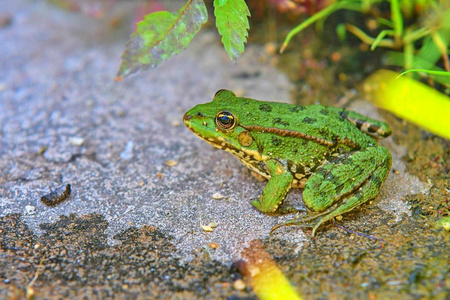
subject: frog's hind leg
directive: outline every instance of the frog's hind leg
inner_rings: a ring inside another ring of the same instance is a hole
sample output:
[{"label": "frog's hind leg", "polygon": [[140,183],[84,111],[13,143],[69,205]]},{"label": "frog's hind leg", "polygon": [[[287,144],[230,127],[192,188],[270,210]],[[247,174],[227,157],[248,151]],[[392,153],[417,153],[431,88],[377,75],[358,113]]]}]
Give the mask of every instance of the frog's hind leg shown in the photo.
[{"label": "frog's hind leg", "polygon": [[373,119],[355,112],[347,110],[339,111],[339,113],[342,117],[348,120],[355,126],[362,131],[369,135],[373,137],[380,138],[384,138],[391,135],[392,131],[390,127],[387,123],[377,120]]},{"label": "frog's hind leg", "polygon": [[314,236],[318,227],[337,216],[341,215],[370,200],[376,197],[382,184],[388,175],[391,165],[391,156],[388,150],[381,146],[367,148],[367,149],[338,157],[334,161],[330,161],[324,164],[307,182],[303,194],[303,201],[308,207],[317,213],[311,216],[298,219],[294,219],[283,224],[277,225],[273,230],[281,226],[300,225],[314,228],[312,233]]}]

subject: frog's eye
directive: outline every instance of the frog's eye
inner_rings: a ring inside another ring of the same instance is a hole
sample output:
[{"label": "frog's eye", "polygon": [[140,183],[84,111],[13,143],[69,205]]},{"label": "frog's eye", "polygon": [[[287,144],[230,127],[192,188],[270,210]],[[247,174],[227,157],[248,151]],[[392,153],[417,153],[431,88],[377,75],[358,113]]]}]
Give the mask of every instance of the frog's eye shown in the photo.
[{"label": "frog's eye", "polygon": [[233,129],[236,125],[237,121],[233,114],[227,111],[220,111],[216,116],[215,121],[218,128],[224,130],[229,130]]}]

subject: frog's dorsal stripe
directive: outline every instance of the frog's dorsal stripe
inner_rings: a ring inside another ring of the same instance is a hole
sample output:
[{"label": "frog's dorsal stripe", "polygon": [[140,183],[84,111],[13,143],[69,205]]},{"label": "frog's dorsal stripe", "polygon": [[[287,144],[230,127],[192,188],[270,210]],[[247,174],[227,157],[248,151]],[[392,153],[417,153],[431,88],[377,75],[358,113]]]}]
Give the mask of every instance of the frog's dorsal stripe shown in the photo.
[{"label": "frog's dorsal stripe", "polygon": [[361,145],[357,143],[356,142],[346,138],[341,138],[343,139],[339,139],[339,142],[353,149],[360,149],[361,147]]},{"label": "frog's dorsal stripe", "polygon": [[300,132],[291,130],[277,128],[269,127],[258,126],[258,125],[247,126],[240,124],[240,126],[249,131],[264,132],[266,132],[276,134],[281,136],[294,137],[298,137],[313,141],[320,144],[328,147],[332,147],[336,145],[336,142],[327,140]]}]

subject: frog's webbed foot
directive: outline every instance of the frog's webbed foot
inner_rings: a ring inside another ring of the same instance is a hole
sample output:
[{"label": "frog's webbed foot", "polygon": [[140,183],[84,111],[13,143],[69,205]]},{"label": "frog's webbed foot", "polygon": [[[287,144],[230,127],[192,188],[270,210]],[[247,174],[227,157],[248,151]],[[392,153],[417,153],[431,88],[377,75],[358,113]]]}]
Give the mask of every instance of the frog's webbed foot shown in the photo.
[{"label": "frog's webbed foot", "polygon": [[276,230],[282,227],[291,226],[299,226],[305,228],[311,228],[313,229],[312,234],[312,236],[314,236],[318,227],[319,227],[326,221],[319,217],[326,214],[326,212],[322,212],[317,214],[305,217],[297,218],[295,218],[286,222],[279,224],[275,225],[270,232],[270,236]]}]

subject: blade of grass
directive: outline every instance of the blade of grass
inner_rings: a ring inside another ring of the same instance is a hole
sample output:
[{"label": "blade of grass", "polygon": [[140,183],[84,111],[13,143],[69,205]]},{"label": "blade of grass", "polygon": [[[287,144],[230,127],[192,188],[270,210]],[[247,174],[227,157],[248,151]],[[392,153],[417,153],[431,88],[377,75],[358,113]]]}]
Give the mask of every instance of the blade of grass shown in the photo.
[{"label": "blade of grass", "polygon": [[391,6],[391,18],[394,26],[395,36],[394,34],[396,44],[398,45],[401,41],[401,36],[402,38],[404,28],[403,27],[403,18],[401,13],[399,4],[398,0],[390,0]]},{"label": "blade of grass", "polygon": [[406,32],[403,38],[403,42],[406,44],[407,43],[412,43],[419,39],[420,39],[430,34],[430,29],[425,27],[422,27],[414,31],[408,32]]},{"label": "blade of grass", "polygon": [[423,69],[410,69],[400,73],[397,77],[397,78],[411,72],[421,72],[423,73],[436,75],[441,76],[445,76],[450,77],[450,72],[448,71],[442,71]]},{"label": "blade of grass", "polygon": [[371,51],[375,50],[375,49],[383,39],[386,35],[394,35],[394,30],[382,30],[376,38],[372,44],[371,48]]},{"label": "blade of grass", "polygon": [[283,53],[288,44],[293,37],[300,32],[312,24],[318,21],[323,18],[327,17],[333,13],[341,9],[346,9],[350,10],[361,11],[361,7],[360,3],[353,1],[338,1],[313,15],[301,23],[290,31],[286,37],[280,50],[280,53]]},{"label": "blade of grass", "polygon": [[382,25],[384,25],[388,27],[393,28],[394,25],[393,25],[392,21],[389,20],[384,18],[379,17],[378,19],[377,17],[377,22]]},{"label": "blade of grass", "polygon": [[[355,26],[351,24],[346,24],[346,29],[352,33],[356,36],[363,42],[369,45],[371,45],[375,42],[374,38],[369,36],[363,31]],[[389,39],[384,39],[386,40],[381,40],[378,44],[378,46],[390,48],[394,48],[395,45],[394,41]]]}]

